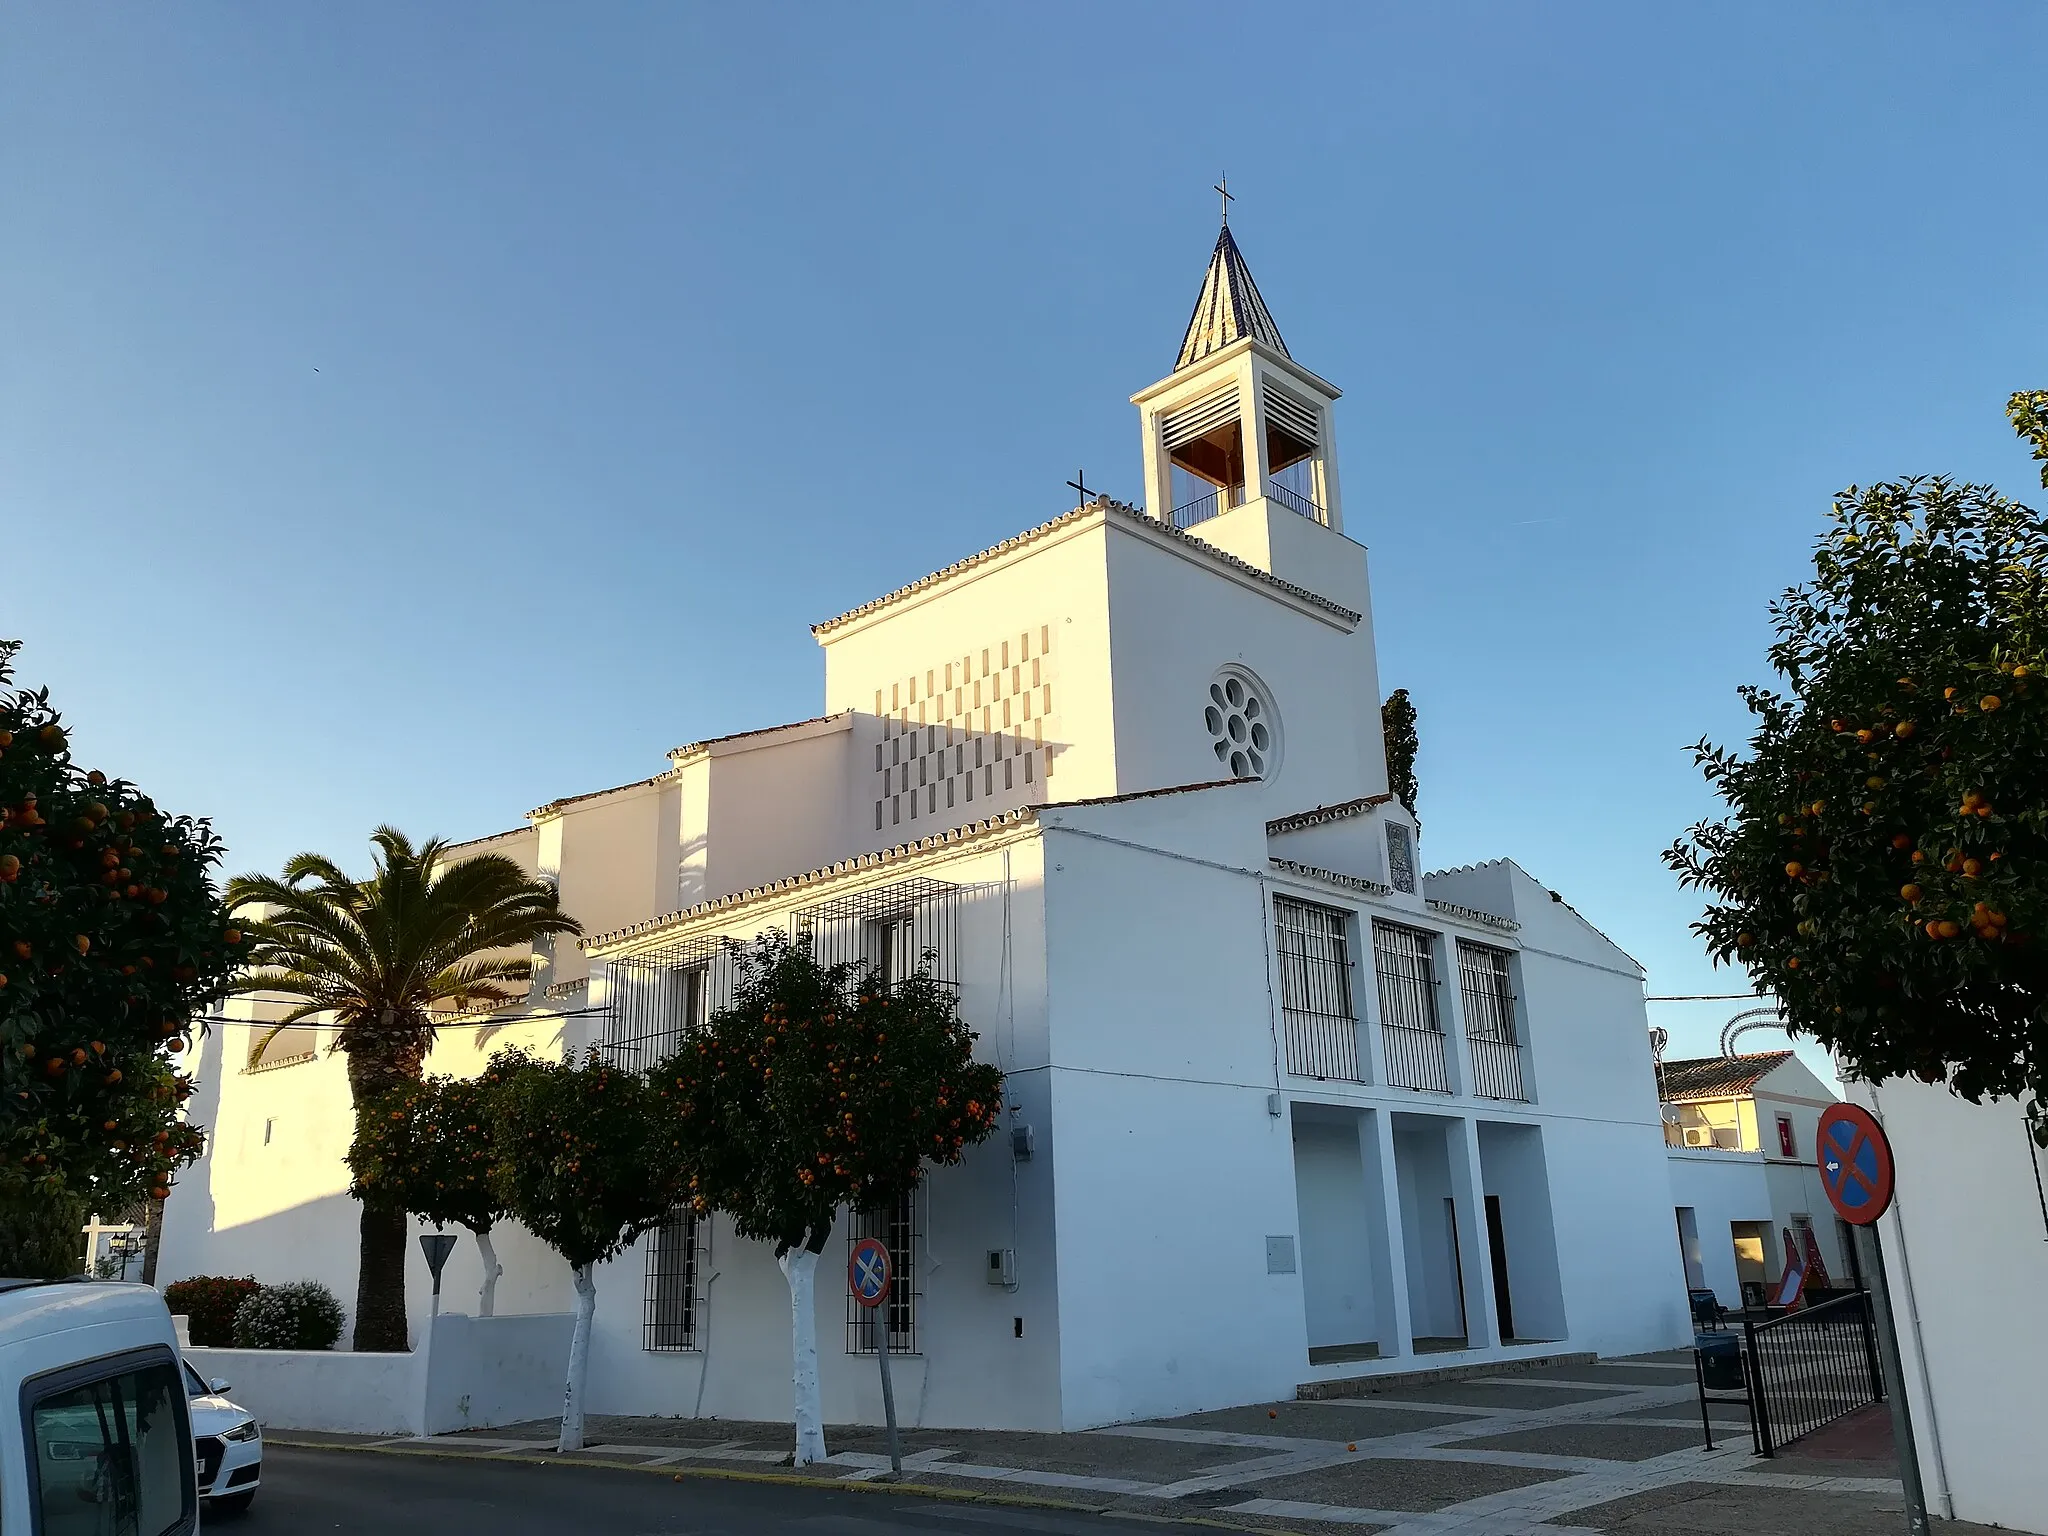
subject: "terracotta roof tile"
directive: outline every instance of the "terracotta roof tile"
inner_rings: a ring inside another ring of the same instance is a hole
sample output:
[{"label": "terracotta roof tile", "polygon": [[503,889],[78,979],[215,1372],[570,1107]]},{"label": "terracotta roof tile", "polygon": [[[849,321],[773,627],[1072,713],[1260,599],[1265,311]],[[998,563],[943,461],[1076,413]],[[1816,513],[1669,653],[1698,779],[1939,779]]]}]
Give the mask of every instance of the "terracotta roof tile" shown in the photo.
[{"label": "terracotta roof tile", "polygon": [[1349,801],[1317,807],[1307,811],[1268,821],[1265,827],[1269,835],[1278,835],[1360,815],[1373,808],[1391,801],[1394,797],[1387,793],[1357,797]]},{"label": "terracotta roof tile", "polygon": [[1750,1093],[1761,1079],[1794,1054],[1786,1050],[1728,1056],[1664,1061],[1659,1069],[1661,1098],[1667,1103],[1739,1097]]}]

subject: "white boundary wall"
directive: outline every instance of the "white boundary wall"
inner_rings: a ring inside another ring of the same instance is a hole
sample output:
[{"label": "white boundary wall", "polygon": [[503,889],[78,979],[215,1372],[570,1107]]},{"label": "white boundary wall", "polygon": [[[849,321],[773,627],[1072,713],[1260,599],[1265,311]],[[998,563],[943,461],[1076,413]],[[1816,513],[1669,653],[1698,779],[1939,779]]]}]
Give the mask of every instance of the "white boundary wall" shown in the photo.
[{"label": "white boundary wall", "polygon": [[1895,1079],[1880,1086],[1850,1084],[1847,1097],[1877,1112],[1892,1142],[1897,1168],[1896,1204],[1880,1224],[1894,1312],[1898,1319],[1922,1474],[1932,1514],[2027,1532],[2048,1533],[2048,1411],[2042,1406],[2041,1383],[2048,1378],[2048,1333],[2040,1314],[2048,1289],[2048,1223],[2037,1178],[2048,1156],[2030,1148],[2020,1106],[2010,1099],[1975,1106],[1940,1087]]},{"label": "white boundary wall", "polygon": [[428,1348],[407,1353],[187,1348],[182,1353],[203,1378],[228,1380],[230,1397],[250,1411],[264,1428],[415,1436],[500,1425],[559,1414],[565,1381],[571,1322],[569,1314],[530,1314],[481,1319],[446,1313],[434,1321]]}]

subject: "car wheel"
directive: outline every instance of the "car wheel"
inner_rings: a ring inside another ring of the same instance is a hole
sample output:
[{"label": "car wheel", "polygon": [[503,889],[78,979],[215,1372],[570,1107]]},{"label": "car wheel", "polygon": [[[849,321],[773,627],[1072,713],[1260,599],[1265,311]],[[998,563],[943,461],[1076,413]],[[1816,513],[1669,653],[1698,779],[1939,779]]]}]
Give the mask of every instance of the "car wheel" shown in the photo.
[{"label": "car wheel", "polygon": [[230,1516],[238,1516],[248,1512],[255,1496],[255,1489],[242,1493],[208,1500],[208,1513]]}]

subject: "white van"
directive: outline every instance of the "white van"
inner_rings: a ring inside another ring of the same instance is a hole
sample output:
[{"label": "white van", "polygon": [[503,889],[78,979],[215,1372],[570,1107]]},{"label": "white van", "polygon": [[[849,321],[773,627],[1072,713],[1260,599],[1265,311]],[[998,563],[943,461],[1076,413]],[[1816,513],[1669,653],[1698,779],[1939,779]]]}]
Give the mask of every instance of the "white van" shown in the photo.
[{"label": "white van", "polygon": [[20,1536],[185,1536],[198,1526],[198,1490],[186,1378],[169,1312],[160,1294],[150,1287],[83,1281],[46,1282],[0,1279],[0,1531]]}]

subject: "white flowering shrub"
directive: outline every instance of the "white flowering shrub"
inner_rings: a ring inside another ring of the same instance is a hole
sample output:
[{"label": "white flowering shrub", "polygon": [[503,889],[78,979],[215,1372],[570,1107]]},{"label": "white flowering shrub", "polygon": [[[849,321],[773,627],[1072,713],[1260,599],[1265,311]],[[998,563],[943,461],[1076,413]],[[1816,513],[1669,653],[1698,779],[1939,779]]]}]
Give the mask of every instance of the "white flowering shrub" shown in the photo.
[{"label": "white flowering shrub", "polygon": [[263,1287],[241,1304],[233,1318],[233,1344],[239,1348],[298,1350],[323,1350],[331,1348],[339,1338],[344,1320],[343,1306],[328,1288],[314,1280]]}]

